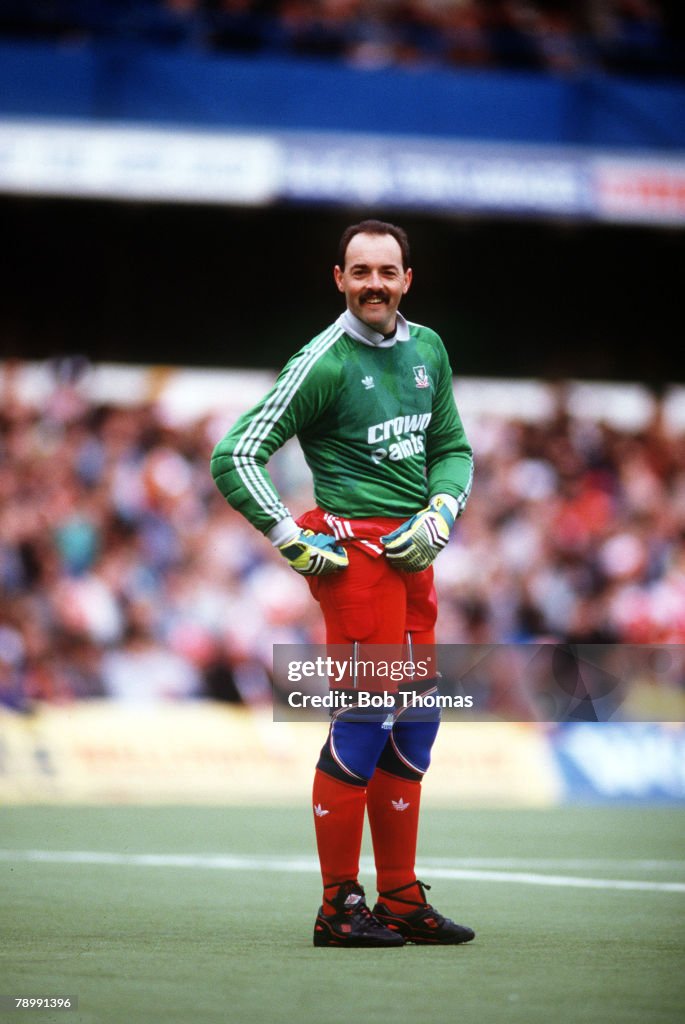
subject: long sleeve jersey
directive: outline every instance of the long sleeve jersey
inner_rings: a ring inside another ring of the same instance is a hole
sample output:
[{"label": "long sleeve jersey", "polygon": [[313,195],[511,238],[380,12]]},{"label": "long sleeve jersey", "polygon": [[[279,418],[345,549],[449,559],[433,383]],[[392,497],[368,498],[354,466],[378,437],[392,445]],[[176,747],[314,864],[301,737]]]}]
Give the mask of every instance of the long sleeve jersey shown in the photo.
[{"label": "long sleeve jersey", "polygon": [[291,357],[266,397],[239,418],[214,450],[211,466],[215,482],[227,501],[265,535],[290,514],[276,490],[266,467],[270,456],[296,434],[312,474],[316,502],[323,510],[345,518],[394,517],[410,516],[426,505],[429,498],[438,493],[454,496],[461,512],[470,491],[473,466],[472,455],[453,396],[451,367],[441,338],[431,329],[398,318],[396,338],[386,343],[379,334],[375,343],[368,341],[368,331],[348,311]]}]

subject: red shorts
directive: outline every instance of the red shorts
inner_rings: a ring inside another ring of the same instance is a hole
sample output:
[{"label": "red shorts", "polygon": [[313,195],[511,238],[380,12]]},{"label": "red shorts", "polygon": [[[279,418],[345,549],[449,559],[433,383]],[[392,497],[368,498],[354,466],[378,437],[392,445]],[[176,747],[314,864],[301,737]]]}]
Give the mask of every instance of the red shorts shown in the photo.
[{"label": "red shorts", "polygon": [[303,514],[297,521],[302,528],[335,535],[348,554],[349,566],[339,572],[307,578],[312,594],[320,604],[326,625],[327,644],[339,644],[353,642],[403,644],[409,631],[415,644],[433,644],[437,611],[437,602],[432,567],[415,574],[403,573],[393,568],[384,556],[380,538],[406,521],[406,517],[399,518],[344,519],[317,508]]}]

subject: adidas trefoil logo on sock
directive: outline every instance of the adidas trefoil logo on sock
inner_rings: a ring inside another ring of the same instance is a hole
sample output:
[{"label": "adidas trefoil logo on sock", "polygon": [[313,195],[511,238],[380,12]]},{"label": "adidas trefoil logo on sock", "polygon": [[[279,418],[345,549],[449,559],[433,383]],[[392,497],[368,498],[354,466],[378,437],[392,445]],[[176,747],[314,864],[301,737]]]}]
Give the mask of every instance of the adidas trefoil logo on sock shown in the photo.
[{"label": "adidas trefoil logo on sock", "polygon": [[404,811],[410,806],[410,802],[404,802],[401,796],[398,801],[392,800],[392,804],[395,810],[400,811]]},{"label": "adidas trefoil logo on sock", "polygon": [[322,808],[320,803],[316,805],[315,804],[314,809],[315,815],[318,817],[322,817],[330,813],[329,810]]}]

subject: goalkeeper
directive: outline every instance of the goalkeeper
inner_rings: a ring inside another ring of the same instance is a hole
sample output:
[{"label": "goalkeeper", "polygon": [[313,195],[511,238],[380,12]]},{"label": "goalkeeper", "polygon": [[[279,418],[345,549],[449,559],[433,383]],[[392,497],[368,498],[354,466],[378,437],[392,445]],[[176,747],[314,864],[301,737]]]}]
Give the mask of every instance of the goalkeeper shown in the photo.
[{"label": "goalkeeper", "polygon": [[[437,609],[432,562],[447,543],[454,521],[464,510],[472,480],[472,454],[453,398],[452,374],[445,348],[436,332],[405,320],[397,308],[412,283],[408,239],[402,228],[373,219],[348,227],[341,238],[333,279],[346,301],[346,311],[289,360],[271,391],[236,423],[213,451],[212,474],[225,499],[270,540],[297,573],[304,575],[324,614],[327,644],[382,644],[433,644]],[[313,791],[314,819],[324,890],[314,932],[314,945],[395,947],[409,942],[452,945],[473,939],[474,932],[442,916],[426,901],[425,888],[414,872],[421,784],[439,722],[413,719],[410,710],[389,722],[350,720],[346,713],[335,715],[317,765]],[[276,490],[266,467],[272,454],[296,434],[313,475],[316,506],[295,522]],[[357,877],[365,811],[369,817],[377,874],[378,902],[370,911]]]}]

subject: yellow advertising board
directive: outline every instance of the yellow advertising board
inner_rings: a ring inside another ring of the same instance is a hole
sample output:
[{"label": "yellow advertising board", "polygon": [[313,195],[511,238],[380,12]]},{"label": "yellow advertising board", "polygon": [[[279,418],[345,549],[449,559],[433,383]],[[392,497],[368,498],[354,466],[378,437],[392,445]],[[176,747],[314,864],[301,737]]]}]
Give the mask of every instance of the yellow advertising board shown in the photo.
[{"label": "yellow advertising board", "polygon": [[561,800],[563,784],[544,726],[530,723],[480,722],[448,722],[441,726],[432,754],[432,765],[423,782],[423,799],[434,803],[449,804],[481,804],[549,806]]},{"label": "yellow advertising board", "polygon": [[[309,798],[315,762],[326,733],[325,722],[273,722],[270,707],[257,711],[203,702],[165,705],[143,710],[102,700],[66,706],[43,706],[30,716],[0,711],[0,800],[4,803],[200,803],[219,804],[300,802]],[[549,804],[558,798],[560,786],[544,736],[535,726],[483,723],[445,723],[440,732],[425,785],[425,800],[437,804],[484,803]]]}]

